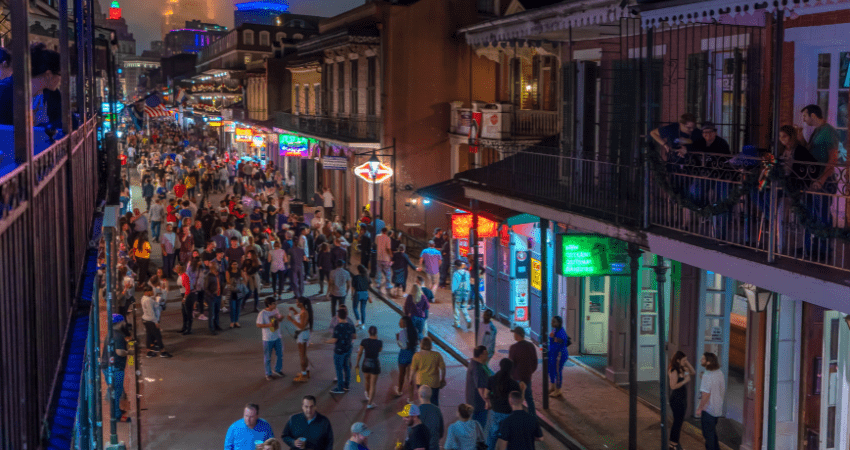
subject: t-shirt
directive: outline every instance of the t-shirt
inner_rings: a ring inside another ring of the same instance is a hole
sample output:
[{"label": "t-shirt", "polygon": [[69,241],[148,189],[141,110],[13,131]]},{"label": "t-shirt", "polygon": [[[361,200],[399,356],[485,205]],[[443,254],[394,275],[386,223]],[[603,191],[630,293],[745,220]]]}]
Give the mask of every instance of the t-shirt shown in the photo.
[{"label": "t-shirt", "polygon": [[486,404],[485,399],[481,397],[478,388],[488,388],[488,377],[483,365],[474,359],[470,359],[467,369],[466,378],[466,403],[472,406],[475,411],[484,411]]},{"label": "t-shirt", "polygon": [[378,339],[365,338],[361,341],[360,346],[362,346],[364,350],[364,358],[377,359],[382,348],[382,341]]},{"label": "t-shirt", "polygon": [[492,357],[494,352],[496,340],[496,333],[497,331],[492,321],[490,323],[486,323],[482,322],[479,327],[479,332],[478,339],[479,345],[483,345],[487,348],[490,355]]},{"label": "t-shirt", "polygon": [[442,413],[439,407],[432,404],[422,404],[420,407],[420,419],[424,425],[428,428],[430,436],[429,446],[429,450],[439,450],[439,442],[444,433],[444,423]]},{"label": "t-shirt", "polygon": [[512,379],[508,379],[507,384],[507,388],[503,393],[497,386],[498,374],[489,377],[487,384],[487,388],[490,392],[491,400],[491,407],[493,411],[505,414],[510,414],[512,410],[509,403],[509,394],[513,391],[520,391],[520,386],[518,382]]},{"label": "t-shirt", "polygon": [[261,328],[262,332],[263,341],[273,341],[281,339],[280,326],[280,320],[282,320],[282,315],[277,309],[270,311],[263,309],[258,314],[256,322],[258,325],[263,324],[270,324],[274,319],[274,327],[270,328]]},{"label": "t-shirt", "polygon": [[537,369],[538,359],[536,348],[533,343],[524,340],[513,343],[509,349],[509,357],[514,363],[513,369],[511,375],[515,380],[524,382],[527,384],[530,382],[531,376]]},{"label": "t-shirt", "polygon": [[334,328],[333,333],[333,338],[337,340],[334,345],[334,350],[335,354],[346,354],[352,350],[352,337],[356,332],[354,325],[347,321],[338,323]]},{"label": "t-shirt", "polygon": [[391,238],[384,233],[378,235],[376,239],[377,253],[377,261],[388,262],[392,260]]},{"label": "t-shirt", "polygon": [[718,136],[714,140],[710,145],[703,145],[702,151],[709,153],[718,154],[731,155],[730,147],[727,141],[723,138]]},{"label": "t-shirt", "polygon": [[808,143],[810,153],[821,163],[827,163],[829,159],[829,154],[831,150],[838,148],[839,142],[839,137],[836,129],[826,122],[813,131]]},{"label": "t-shirt", "polygon": [[339,297],[346,296],[347,282],[351,280],[351,276],[349,272],[343,268],[338,268],[331,271],[330,276],[331,285],[329,288],[329,295]]},{"label": "t-shirt", "polygon": [[334,205],[334,198],[331,192],[327,191],[322,194],[323,203],[323,207],[328,208],[332,208]]},{"label": "t-shirt", "polygon": [[423,424],[419,424],[408,428],[407,436],[404,443],[404,450],[429,449],[430,447],[430,433],[427,427]]},{"label": "t-shirt", "polygon": [[369,277],[358,274],[353,277],[351,281],[352,281],[352,287],[354,291],[361,292],[368,291],[369,283]]},{"label": "t-shirt", "polygon": [[[127,344],[123,334],[113,330],[113,345],[115,350],[127,350]],[[127,356],[118,356],[114,354],[114,367],[123,371],[126,366]],[[109,361],[108,342],[108,336],[104,341],[104,347],[102,351],[102,363],[107,365]]]},{"label": "t-shirt", "polygon": [[513,412],[500,423],[497,436],[500,439],[507,441],[506,450],[535,450],[535,438],[542,438],[543,434],[537,419],[526,411],[518,410]]},{"label": "t-shirt", "polygon": [[710,393],[709,402],[704,411],[715,417],[719,417],[723,415],[723,406],[726,388],[725,383],[725,378],[721,370],[706,371],[701,378],[700,393]]},{"label": "t-shirt", "polygon": [[243,419],[239,419],[230,426],[226,434],[224,450],[255,450],[257,444],[275,436],[269,423],[262,419],[258,419],[256,426],[252,429],[248,428]]},{"label": "t-shirt", "polygon": [[344,450],[368,450],[368,448],[362,445],[350,440],[347,440],[343,449]]},{"label": "t-shirt", "polygon": [[242,247],[237,246],[236,248],[229,247],[225,251],[225,255],[229,262],[234,262],[232,261],[240,262],[245,253]]},{"label": "t-shirt", "polygon": [[428,274],[435,274],[439,273],[440,264],[442,260],[441,252],[435,248],[429,248],[424,249],[421,253],[420,258],[422,258],[425,272]]},{"label": "t-shirt", "polygon": [[[696,129],[690,135],[681,131],[679,122],[675,122],[659,128],[659,135],[667,142],[671,149],[678,149],[685,147],[688,152],[694,151],[704,145],[697,145],[703,138],[700,130]],[[687,139],[692,142],[687,143]]]}]

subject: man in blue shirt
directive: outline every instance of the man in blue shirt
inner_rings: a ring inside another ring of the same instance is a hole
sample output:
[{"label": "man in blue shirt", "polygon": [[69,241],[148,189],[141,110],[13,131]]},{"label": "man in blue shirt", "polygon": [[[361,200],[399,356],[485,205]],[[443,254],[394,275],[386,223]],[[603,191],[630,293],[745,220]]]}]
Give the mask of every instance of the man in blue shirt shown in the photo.
[{"label": "man in blue shirt", "polygon": [[245,407],[242,419],[235,422],[228,429],[225,440],[224,450],[255,450],[257,445],[261,444],[270,438],[274,437],[271,425],[264,420],[259,418],[259,406],[255,404],[249,403]]}]

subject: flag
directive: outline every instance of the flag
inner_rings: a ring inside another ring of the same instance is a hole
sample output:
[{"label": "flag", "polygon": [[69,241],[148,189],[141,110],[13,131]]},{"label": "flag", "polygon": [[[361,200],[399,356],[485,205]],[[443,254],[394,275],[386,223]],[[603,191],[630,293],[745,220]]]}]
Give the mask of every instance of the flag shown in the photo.
[{"label": "flag", "polygon": [[188,100],[187,92],[186,91],[183,87],[179,87],[177,95],[175,101],[176,104],[180,104]]},{"label": "flag", "polygon": [[162,104],[162,102],[158,95],[153,94],[147,97],[144,101],[145,104],[144,109],[145,117],[160,117],[167,116],[169,113]]}]

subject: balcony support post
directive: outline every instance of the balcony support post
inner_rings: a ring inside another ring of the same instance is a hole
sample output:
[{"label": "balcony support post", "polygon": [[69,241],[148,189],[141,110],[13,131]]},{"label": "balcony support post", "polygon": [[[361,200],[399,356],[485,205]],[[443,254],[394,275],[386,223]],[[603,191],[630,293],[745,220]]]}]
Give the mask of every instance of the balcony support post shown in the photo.
[{"label": "balcony support post", "polygon": [[650,133],[653,128],[652,103],[653,96],[652,87],[652,81],[649,75],[653,62],[653,47],[654,43],[653,28],[646,29],[646,52],[647,56],[644,69],[642,73],[644,85],[644,136],[642,140],[642,150],[644,163],[643,168],[642,219],[641,224],[643,229],[649,228],[650,216],[649,208],[650,202],[650,194],[651,176],[649,168],[648,152],[651,151],[651,140]]},{"label": "balcony support post", "polygon": [[638,395],[637,374],[637,364],[638,316],[637,310],[638,306],[638,291],[639,259],[642,253],[636,244],[629,243],[628,248],[628,252],[630,259],[630,286],[629,317],[629,339],[630,343],[629,354],[629,415],[628,450],[637,450],[637,399]]},{"label": "balcony support post", "polygon": [[[772,101],[773,115],[772,119],[773,123],[773,149],[775,161],[778,161],[779,155],[780,106],[781,96],[781,75],[782,49],[784,38],[784,10],[778,8],[775,14],[775,20],[774,27],[775,31],[774,54],[772,59],[773,69],[773,95]],[[777,222],[779,219],[777,215],[777,192],[773,182],[768,185],[770,202],[769,204],[768,249],[767,262],[771,264],[776,260],[775,253]]]}]

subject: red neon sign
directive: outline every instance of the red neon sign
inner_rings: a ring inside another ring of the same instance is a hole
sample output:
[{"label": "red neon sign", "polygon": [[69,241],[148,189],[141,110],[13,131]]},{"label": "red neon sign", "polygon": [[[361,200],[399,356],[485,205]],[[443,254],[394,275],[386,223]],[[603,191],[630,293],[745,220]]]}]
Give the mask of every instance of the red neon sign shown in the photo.
[{"label": "red neon sign", "polygon": [[[468,214],[456,214],[452,215],[452,236],[456,239],[469,239],[469,231],[472,226],[472,213]],[[498,224],[492,220],[479,216],[477,233],[479,238],[492,238],[498,236]]]},{"label": "red neon sign", "polygon": [[389,167],[381,163],[378,167],[377,173],[374,179],[372,175],[369,163],[368,162],[354,168],[354,173],[361,178],[370,183],[379,183],[379,184],[393,176],[393,170]]}]

